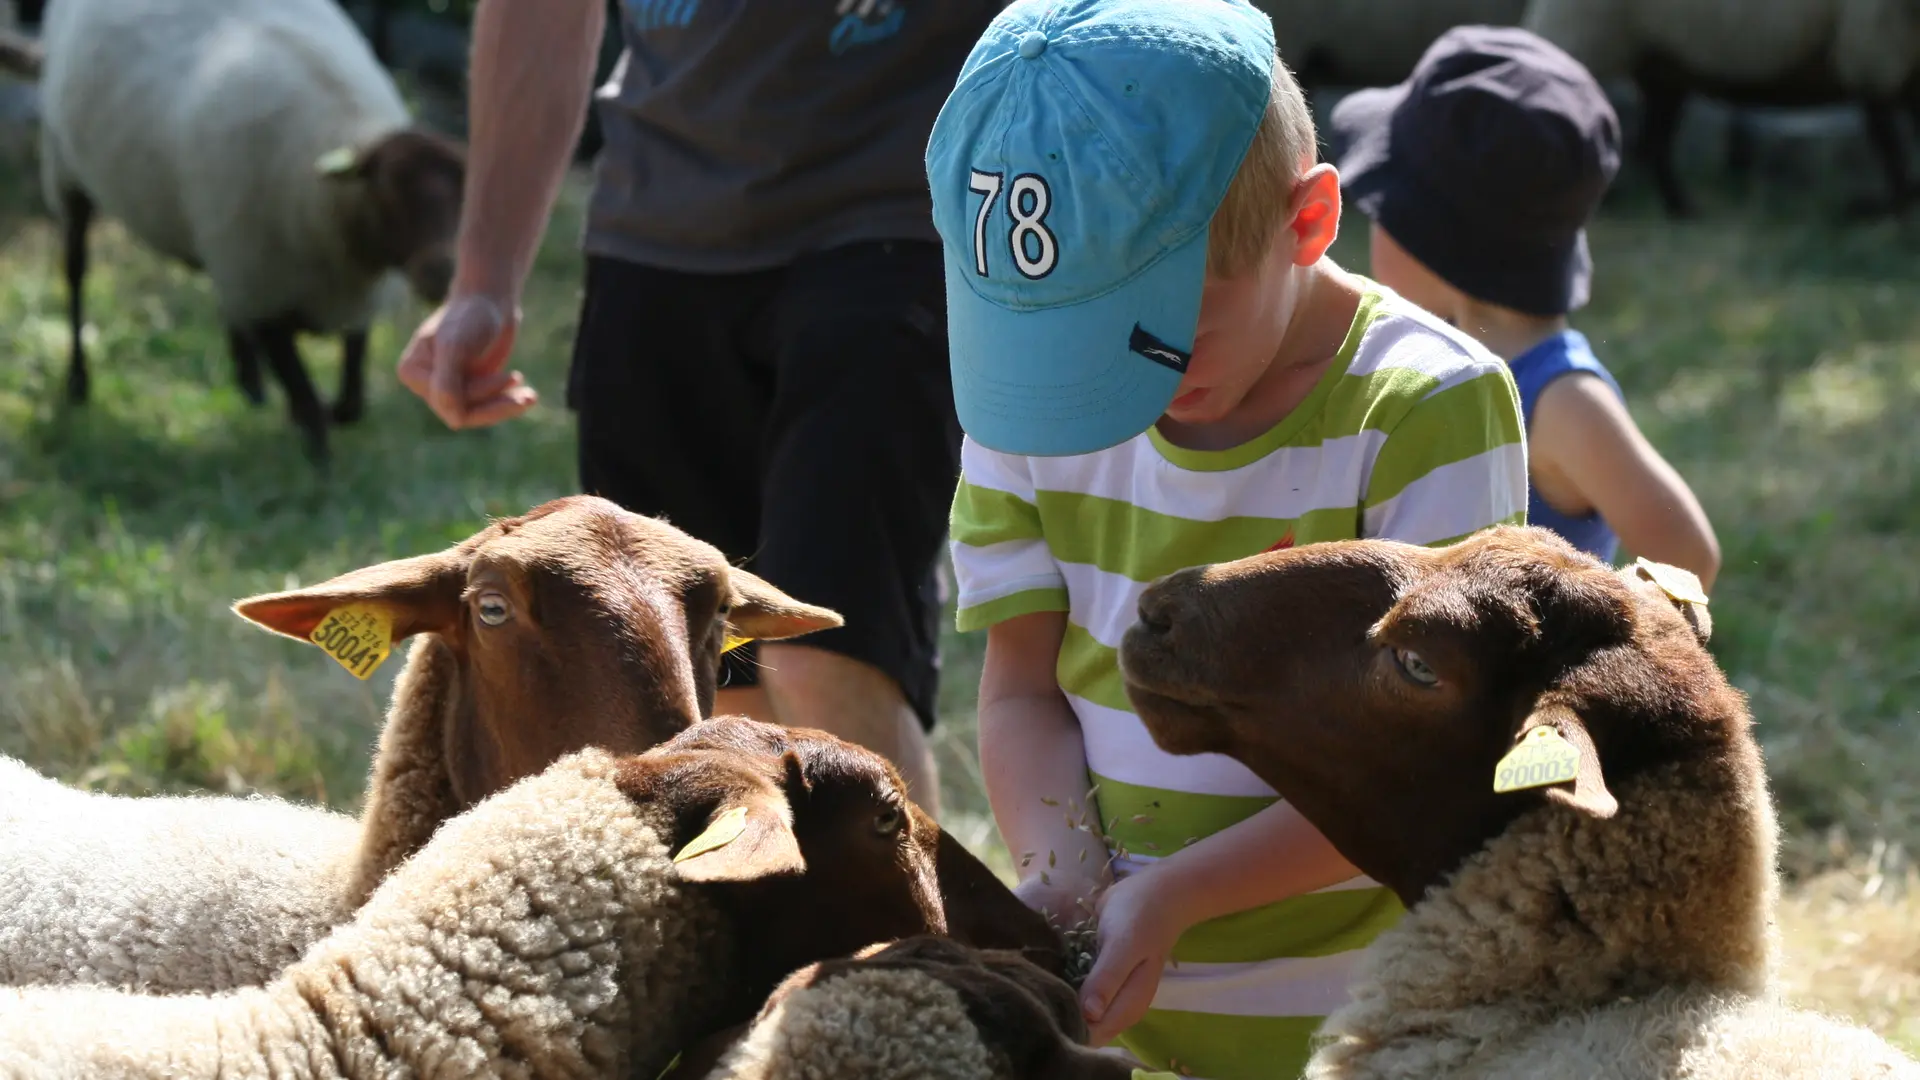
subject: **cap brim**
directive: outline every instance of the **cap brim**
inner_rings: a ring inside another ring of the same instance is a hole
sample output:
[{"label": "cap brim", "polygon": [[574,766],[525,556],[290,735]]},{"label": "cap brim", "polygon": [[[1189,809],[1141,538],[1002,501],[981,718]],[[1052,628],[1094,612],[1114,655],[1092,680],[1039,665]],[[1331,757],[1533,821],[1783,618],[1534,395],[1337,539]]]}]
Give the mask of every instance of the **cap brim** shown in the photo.
[{"label": "cap brim", "polygon": [[1117,445],[1146,431],[1164,412],[1176,392],[1183,372],[1130,348],[1135,326],[1184,352],[1191,352],[1201,304],[1209,233],[1204,229],[1117,288],[1077,304],[1036,310],[1009,309],[981,298],[966,282],[974,267],[949,257],[946,271],[950,357],[956,408],[961,426],[976,443],[1004,453],[1039,456],[1087,454]]},{"label": "cap brim", "polygon": [[1392,115],[1406,98],[1410,88],[1405,83],[1392,86],[1363,89],[1346,95],[1335,106],[1329,118],[1328,130],[1345,199],[1370,217],[1377,217],[1380,203],[1393,184],[1391,145]]}]

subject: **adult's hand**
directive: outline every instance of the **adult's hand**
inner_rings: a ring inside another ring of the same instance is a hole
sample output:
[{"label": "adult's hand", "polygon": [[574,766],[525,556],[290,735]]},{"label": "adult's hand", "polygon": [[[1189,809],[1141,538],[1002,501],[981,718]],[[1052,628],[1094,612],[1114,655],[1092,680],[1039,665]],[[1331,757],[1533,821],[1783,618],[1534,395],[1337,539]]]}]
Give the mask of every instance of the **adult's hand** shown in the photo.
[{"label": "adult's hand", "polygon": [[421,323],[401,356],[396,373],[403,385],[423,399],[450,429],[485,427],[520,415],[537,403],[538,395],[518,371],[504,370],[515,340],[520,314],[482,294],[456,294]]}]

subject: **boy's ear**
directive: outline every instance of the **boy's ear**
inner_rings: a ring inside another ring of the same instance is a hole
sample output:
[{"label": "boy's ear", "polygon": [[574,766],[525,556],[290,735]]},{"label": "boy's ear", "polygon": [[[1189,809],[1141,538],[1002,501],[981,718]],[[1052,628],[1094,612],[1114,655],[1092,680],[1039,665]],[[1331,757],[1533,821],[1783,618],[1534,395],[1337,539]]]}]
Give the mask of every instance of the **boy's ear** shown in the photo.
[{"label": "boy's ear", "polygon": [[1307,267],[1321,259],[1336,240],[1342,205],[1338,173],[1332,164],[1321,162],[1307,169],[1295,183],[1288,211],[1288,227],[1293,235],[1295,247],[1293,263]]}]

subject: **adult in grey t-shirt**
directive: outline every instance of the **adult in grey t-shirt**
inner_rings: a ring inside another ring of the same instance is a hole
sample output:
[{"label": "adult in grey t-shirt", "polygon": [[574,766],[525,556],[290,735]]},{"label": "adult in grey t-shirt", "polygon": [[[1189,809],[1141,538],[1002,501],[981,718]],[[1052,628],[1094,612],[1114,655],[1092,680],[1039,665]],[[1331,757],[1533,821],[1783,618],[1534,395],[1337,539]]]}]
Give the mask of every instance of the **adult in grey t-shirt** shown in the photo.
[{"label": "adult in grey t-shirt", "polygon": [[[618,8],[626,50],[597,102],[604,135],[584,239],[588,271],[566,400],[577,411],[581,486],[639,512],[664,516],[803,600],[840,611],[845,627],[730,653],[715,710],[830,730],[891,756],[924,807],[938,802],[924,734],[935,718],[940,601],[936,576],[958,464],[959,431],[948,381],[942,267],[923,167],[927,135],[967,53],[1005,0],[627,0]],[[529,409],[538,396],[505,366],[518,318],[517,298],[582,119],[603,17],[602,0],[487,0],[475,17],[469,159],[459,266],[448,303],[423,323],[401,362],[401,376],[451,427],[491,424]]]}]

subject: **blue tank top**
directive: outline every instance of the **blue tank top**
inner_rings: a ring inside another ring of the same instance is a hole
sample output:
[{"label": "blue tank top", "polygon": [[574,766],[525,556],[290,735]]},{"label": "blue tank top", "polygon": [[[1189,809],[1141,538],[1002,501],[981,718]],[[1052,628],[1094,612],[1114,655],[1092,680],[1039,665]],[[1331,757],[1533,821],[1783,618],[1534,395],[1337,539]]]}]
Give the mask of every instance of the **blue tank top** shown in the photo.
[{"label": "blue tank top", "polygon": [[[1532,431],[1535,404],[1546,386],[1559,377],[1576,371],[1591,372],[1604,380],[1617,396],[1622,394],[1616,380],[1592,352],[1587,338],[1576,330],[1565,330],[1544,340],[1510,362],[1509,366],[1519,393],[1527,430]],[[1528,523],[1552,530],[1582,550],[1612,564],[1619,544],[1613,529],[1595,511],[1578,517],[1566,515],[1545,503],[1530,484],[1528,503]]]}]

